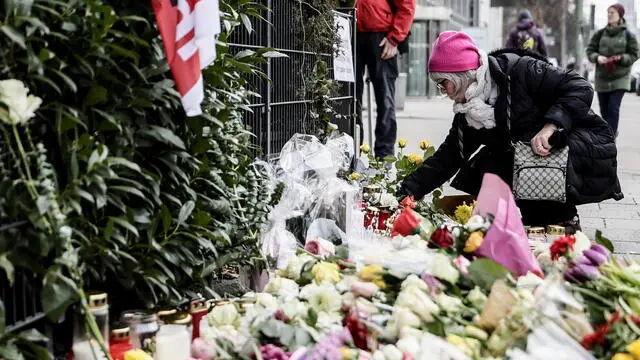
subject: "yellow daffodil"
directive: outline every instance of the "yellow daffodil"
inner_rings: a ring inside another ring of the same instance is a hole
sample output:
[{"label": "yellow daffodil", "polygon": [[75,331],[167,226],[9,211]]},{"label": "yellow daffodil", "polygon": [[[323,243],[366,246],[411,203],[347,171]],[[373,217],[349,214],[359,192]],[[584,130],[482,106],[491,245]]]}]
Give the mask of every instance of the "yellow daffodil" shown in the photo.
[{"label": "yellow daffodil", "polygon": [[405,148],[408,142],[409,141],[405,138],[399,138],[397,142],[400,149]]},{"label": "yellow daffodil", "polygon": [[627,344],[626,350],[636,359],[640,359],[640,339],[638,339],[636,340],[628,345]]},{"label": "yellow daffodil", "polygon": [[372,282],[377,285],[380,289],[384,289],[386,286],[382,276],[383,268],[378,265],[369,265],[364,267],[363,267],[359,273],[360,280],[365,281]]},{"label": "yellow daffodil", "polygon": [[428,150],[428,149],[431,145],[430,141],[426,140],[423,140],[419,142],[419,148],[424,151]]},{"label": "yellow daffodil", "polygon": [[478,231],[473,231],[469,236],[465,244],[465,246],[463,250],[465,252],[473,252],[477,250],[482,244],[484,236],[482,232]]},{"label": "yellow daffodil", "polygon": [[612,358],[612,360],[634,360],[634,357],[628,354],[622,353],[616,353]]},{"label": "yellow daffodil", "polygon": [[338,265],[334,263],[326,262],[322,261],[313,266],[312,270],[312,274],[317,283],[319,284],[325,281],[334,284],[338,283],[340,280],[340,273]]},{"label": "yellow daffodil", "polygon": [[353,173],[351,173],[348,178],[349,180],[353,180],[355,181],[360,180],[361,176],[359,173],[355,172]]},{"label": "yellow daffodil", "polygon": [[360,147],[360,149],[361,153],[368,154],[371,150],[370,146],[367,144],[362,144]]},{"label": "yellow daffodil", "polygon": [[419,164],[422,162],[423,158],[422,156],[415,153],[412,153],[408,155],[409,161],[414,164]]}]

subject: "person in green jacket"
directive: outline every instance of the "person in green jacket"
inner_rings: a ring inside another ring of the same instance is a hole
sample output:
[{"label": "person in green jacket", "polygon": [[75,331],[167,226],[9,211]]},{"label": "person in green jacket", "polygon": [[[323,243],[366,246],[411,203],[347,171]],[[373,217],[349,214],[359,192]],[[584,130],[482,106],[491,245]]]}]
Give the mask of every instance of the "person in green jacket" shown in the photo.
[{"label": "person in green jacket", "polygon": [[623,5],[618,3],[610,6],[608,10],[608,25],[604,28],[597,31],[591,39],[586,51],[589,61],[596,64],[595,85],[595,90],[598,94],[598,98],[602,116],[609,124],[617,136],[618,132],[619,116],[621,101],[626,91],[630,90],[630,73],[632,65],[638,58],[638,42],[636,36],[628,29],[624,18],[625,10]]}]

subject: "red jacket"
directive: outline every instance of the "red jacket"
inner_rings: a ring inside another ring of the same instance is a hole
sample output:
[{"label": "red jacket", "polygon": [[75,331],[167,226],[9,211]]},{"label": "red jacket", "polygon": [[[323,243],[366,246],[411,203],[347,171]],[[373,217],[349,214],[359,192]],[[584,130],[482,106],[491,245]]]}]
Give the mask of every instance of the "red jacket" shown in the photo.
[{"label": "red jacket", "polygon": [[[416,0],[356,0],[357,16],[357,30],[360,32],[387,32],[387,37],[393,45],[396,45],[404,40],[407,36],[412,24],[415,12],[416,4]],[[389,3],[390,1],[394,2],[396,10],[394,14]]]}]

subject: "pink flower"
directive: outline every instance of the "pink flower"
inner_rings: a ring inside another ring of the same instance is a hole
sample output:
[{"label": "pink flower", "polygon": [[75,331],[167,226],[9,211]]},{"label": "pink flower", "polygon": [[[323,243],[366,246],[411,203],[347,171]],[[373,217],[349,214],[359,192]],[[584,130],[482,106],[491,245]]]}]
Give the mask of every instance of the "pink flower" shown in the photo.
[{"label": "pink flower", "polygon": [[305,250],[306,250],[310,253],[324,258],[335,254],[335,248],[334,244],[326,240],[320,238],[316,238],[307,242],[305,246]]},{"label": "pink flower", "polygon": [[273,315],[275,319],[283,322],[287,323],[292,320],[291,319],[290,317],[286,315],[286,314],[282,309],[278,309]]},{"label": "pink flower", "polygon": [[427,284],[429,291],[429,295],[433,297],[435,297],[439,291],[444,290],[445,286],[438,280],[433,276],[425,273],[426,274],[422,274],[421,279]]},{"label": "pink flower", "polygon": [[460,255],[453,260],[454,265],[455,265],[463,276],[469,278],[470,274],[469,276],[468,268],[471,263],[470,262],[467,258],[461,255]]},{"label": "pink flower", "polygon": [[202,360],[209,360],[214,358],[215,354],[212,346],[205,340],[201,338],[197,338],[193,340],[191,349],[193,357]]},{"label": "pink flower", "polygon": [[354,295],[364,297],[370,297],[376,294],[379,289],[377,285],[371,282],[355,281],[351,287],[351,291]]}]

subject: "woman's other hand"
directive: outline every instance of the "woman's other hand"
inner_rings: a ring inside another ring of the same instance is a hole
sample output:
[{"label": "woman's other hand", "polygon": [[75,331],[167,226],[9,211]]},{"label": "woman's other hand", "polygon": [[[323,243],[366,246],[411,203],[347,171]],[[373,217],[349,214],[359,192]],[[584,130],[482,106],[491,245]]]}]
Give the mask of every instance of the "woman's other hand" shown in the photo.
[{"label": "woman's other hand", "polygon": [[549,143],[549,139],[554,133],[557,129],[557,126],[553,124],[546,124],[531,141],[531,144],[533,152],[541,156],[547,156],[550,154],[551,146]]},{"label": "woman's other hand", "polygon": [[601,56],[598,56],[597,60],[599,64],[605,64],[609,62],[609,58],[608,58],[604,56],[600,55]]}]

